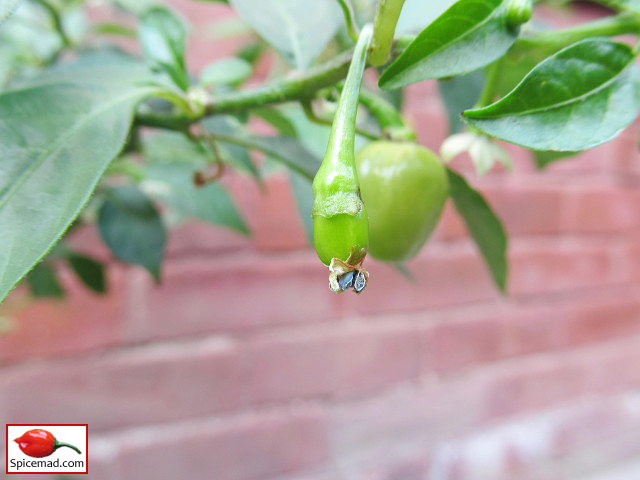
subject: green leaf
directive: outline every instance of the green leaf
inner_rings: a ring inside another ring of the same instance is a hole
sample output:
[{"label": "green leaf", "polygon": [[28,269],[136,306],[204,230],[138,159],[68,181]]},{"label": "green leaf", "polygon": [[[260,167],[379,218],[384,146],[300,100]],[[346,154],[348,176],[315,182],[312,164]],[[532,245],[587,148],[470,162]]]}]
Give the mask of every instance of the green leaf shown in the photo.
[{"label": "green leaf", "polygon": [[250,25],[259,35],[280,52],[287,61],[295,67],[302,69],[308,68],[314,60],[325,48],[343,22],[341,10],[336,0],[315,0],[311,6],[309,0],[230,0],[230,4],[242,19]]},{"label": "green leaf", "polygon": [[534,150],[532,152],[535,162],[538,169],[542,169],[551,163],[571,157],[576,155],[581,152],[575,151],[560,152],[556,151]]},{"label": "green leaf", "polygon": [[217,61],[205,67],[201,75],[200,83],[203,85],[236,85],[247,79],[252,73],[252,68],[251,64],[244,60],[236,57],[228,57]]},{"label": "green leaf", "polygon": [[47,297],[62,298],[65,294],[64,288],[60,285],[54,268],[49,265],[39,264],[27,275],[25,279],[32,293],[36,297]]},{"label": "green leaf", "polygon": [[140,187],[148,194],[163,200],[176,209],[183,213],[218,225],[225,226],[243,234],[248,234],[249,230],[237,209],[231,197],[221,184],[213,182],[198,188],[194,186],[193,181],[194,169],[186,163],[177,163],[151,164],[145,170],[145,178]]},{"label": "green leaf", "polygon": [[485,76],[481,70],[467,75],[454,77],[446,80],[442,80],[438,83],[440,94],[444,102],[447,112],[449,123],[450,133],[455,133],[460,131],[464,125],[460,118],[460,114],[466,109],[473,106],[477,102],[483,87]]},{"label": "green leaf", "polygon": [[277,108],[263,107],[251,111],[252,114],[260,118],[275,128],[281,135],[288,136],[296,136],[296,129],[293,123],[282,113]]},{"label": "green leaf", "polygon": [[299,214],[306,232],[309,244],[313,244],[313,221],[312,217],[313,203],[313,194],[311,181],[307,178],[292,170],[289,173],[289,174],[292,191],[293,192]]},{"label": "green leaf", "polygon": [[44,71],[39,75],[29,79],[19,86],[24,87],[31,87],[67,83],[88,84],[114,88],[124,88],[143,87],[150,84],[162,83],[162,78],[150,72],[144,62],[121,52],[106,51],[99,51],[80,54],[74,62],[57,64]]},{"label": "green leaf", "polygon": [[[143,150],[152,163],[186,163],[198,169],[205,168],[213,162],[213,153],[202,143],[193,141],[181,133],[173,132],[164,132],[157,135],[145,137],[142,142]],[[217,141],[219,152],[223,161],[238,169],[248,173],[258,179],[260,178],[260,172],[250,158],[246,150],[235,145],[228,145]]]},{"label": "green leaf", "polygon": [[610,140],[635,119],[640,105],[640,74],[633,62],[634,56],[630,46],[601,39],[587,39],[567,47],[537,65],[512,92],[497,102],[484,108],[465,111],[462,116],[470,125],[498,138],[536,150],[578,151],[590,148]]},{"label": "green leaf", "polygon": [[97,34],[108,35],[112,35],[124,37],[129,38],[136,38],[136,31],[128,26],[113,22],[101,22],[92,26],[93,33]]},{"label": "green leaf", "polygon": [[170,76],[177,86],[185,91],[189,86],[189,81],[184,62],[184,58],[186,46],[186,30],[184,24],[172,13],[164,7],[155,7],[144,13],[141,18],[138,32],[140,41],[145,57],[154,69],[166,72]]},{"label": "green leaf", "polygon": [[422,0],[405,0],[396,26],[395,33],[396,37],[400,35],[415,34],[423,30],[426,26],[430,24],[455,3],[458,0],[432,0],[428,1]]},{"label": "green leaf", "polygon": [[67,260],[70,266],[79,279],[82,281],[85,286],[98,293],[105,293],[107,289],[106,282],[104,265],[100,262],[90,257],[76,253],[72,253],[67,256]]},{"label": "green leaf", "polygon": [[[249,155],[247,149],[241,146],[220,141],[217,142],[219,151],[225,161],[229,163],[236,168],[246,172],[253,176],[258,181],[262,181],[262,173],[257,167]],[[243,135],[247,132],[246,128],[236,116],[227,115],[216,115],[205,119],[201,122],[206,131],[214,131],[218,133],[233,135],[239,134]]]},{"label": "green leaf", "polygon": [[248,149],[260,151],[306,177],[312,179],[320,165],[320,159],[295,139],[290,137],[263,137],[251,135],[239,130],[230,132],[226,125],[207,119],[201,123],[205,129],[212,134],[218,142],[228,144],[241,146]]},{"label": "green leaf", "polygon": [[150,93],[148,89],[109,88],[97,85],[69,83],[65,84],[37,86],[0,94],[0,155],[6,160],[0,172],[0,300],[4,298],[22,276],[46,253],[73,221],[87,201],[109,163],[121,150],[129,131],[133,109],[140,99]]},{"label": "green leaf", "polygon": [[459,0],[437,19],[423,30],[398,58],[382,73],[378,85],[384,89],[398,88],[427,79],[440,78],[465,74],[486,66],[502,56],[517,39],[517,29],[507,28],[504,18],[504,6],[501,0]]},{"label": "green leaf", "polygon": [[3,0],[0,4],[0,25],[12,14],[17,7],[21,0]]},{"label": "green leaf", "polygon": [[605,5],[610,8],[623,11],[625,10],[630,11],[636,13],[640,13],[640,0],[600,0],[598,3]]},{"label": "green leaf", "polygon": [[98,227],[102,237],[114,256],[124,262],[140,265],[149,271],[156,281],[160,281],[160,269],[164,254],[166,239],[166,231],[158,212],[148,197],[136,187],[130,186],[121,186],[109,190],[107,197],[98,214]]},{"label": "green leaf", "polygon": [[451,170],[447,169],[450,187],[450,194],[457,210],[463,218],[468,230],[479,249],[492,275],[494,281],[502,292],[506,292],[507,270],[507,261],[506,257],[507,239],[504,229],[500,221],[481,194],[471,187],[464,178]]},{"label": "green leaf", "polygon": [[563,45],[559,47],[555,44],[537,46],[534,48],[521,47],[517,44],[503,57],[499,61],[499,75],[496,76],[495,91],[495,96],[491,101],[496,98],[505,96],[518,85],[527,74],[538,64],[564,47]]},{"label": "green leaf", "polygon": [[135,15],[140,16],[149,10],[159,5],[163,2],[160,0],[110,0],[115,4],[122,9]]}]

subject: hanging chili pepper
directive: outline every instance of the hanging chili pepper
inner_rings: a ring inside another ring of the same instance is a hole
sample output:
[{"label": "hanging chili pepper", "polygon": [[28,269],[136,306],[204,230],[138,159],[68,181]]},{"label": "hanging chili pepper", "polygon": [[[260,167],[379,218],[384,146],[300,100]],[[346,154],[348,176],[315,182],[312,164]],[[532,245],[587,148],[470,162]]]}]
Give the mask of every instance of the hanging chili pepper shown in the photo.
[{"label": "hanging chili pepper", "polygon": [[28,456],[38,458],[46,457],[50,455],[56,450],[61,447],[69,447],[81,455],[81,451],[76,447],[72,445],[60,442],[48,431],[41,429],[34,429],[26,432],[20,437],[15,439],[14,442],[18,443],[20,450]]},{"label": "hanging chili pepper", "polygon": [[357,277],[361,280],[353,289],[359,294],[364,288],[368,274],[361,266],[367,252],[368,244],[368,216],[360,195],[355,163],[354,148],[355,126],[359,92],[366,63],[367,51],[372,35],[372,25],[368,24],[362,30],[355,48],[351,63],[339,101],[333,123],[325,156],[313,182],[314,204],[313,210],[314,230],[314,241],[317,253],[324,264],[329,266],[330,274],[330,288],[336,292],[344,292],[343,286],[349,284],[342,282],[342,287],[337,280],[351,271],[356,270],[362,274]]}]

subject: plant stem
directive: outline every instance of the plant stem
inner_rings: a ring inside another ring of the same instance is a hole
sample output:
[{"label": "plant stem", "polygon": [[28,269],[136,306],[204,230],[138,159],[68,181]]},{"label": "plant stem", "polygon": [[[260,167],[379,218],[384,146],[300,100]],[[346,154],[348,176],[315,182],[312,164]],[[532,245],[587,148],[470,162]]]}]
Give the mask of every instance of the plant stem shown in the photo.
[{"label": "plant stem", "polygon": [[59,12],[50,4],[45,0],[32,0],[36,3],[42,6],[47,12],[53,21],[53,25],[59,36],[62,42],[64,47],[68,47],[72,46],[72,42],[65,32]]},{"label": "plant stem", "polygon": [[[331,86],[344,79],[348,70],[352,52],[346,52],[324,64],[300,73],[296,76],[276,83],[248,90],[234,91],[218,97],[212,97],[207,101],[204,112],[196,115],[178,112],[171,114],[163,114],[151,111],[136,113],[136,125],[180,130],[206,116],[228,113],[236,113],[260,106],[299,100],[309,100],[318,90]],[[640,33],[640,18],[629,11],[562,30],[525,34],[516,41],[510,52],[518,52],[541,46],[556,46],[560,48],[582,39],[594,36],[612,36],[632,33],[636,34]],[[412,41],[413,37],[400,37],[393,54],[397,55]]]},{"label": "plant stem", "polygon": [[416,135],[414,131],[405,124],[400,114],[391,103],[369,91],[361,89],[359,96],[360,103],[374,116],[382,131],[384,136],[392,140],[403,141],[416,141]]},{"label": "plant stem", "polygon": [[358,99],[366,63],[368,50],[373,32],[373,26],[369,23],[363,27],[354,51],[354,55],[339,99],[333,121],[324,160],[319,172],[327,165],[335,165],[344,164],[346,157],[353,163],[354,141],[354,134],[357,112]]},{"label": "plant stem", "polygon": [[[302,103],[302,107],[304,112],[307,119],[312,122],[317,124],[331,126],[332,124],[332,119],[327,118],[323,118],[317,115],[314,111],[312,106],[310,102],[306,101]],[[374,133],[360,129],[356,127],[356,134],[360,135],[371,140],[378,140],[380,137]]]},{"label": "plant stem", "polygon": [[526,49],[539,46],[545,46],[562,48],[583,39],[590,37],[608,37],[627,34],[640,34],[640,16],[631,12],[623,12],[618,14],[561,30],[522,35],[515,43],[512,49]]},{"label": "plant stem", "polygon": [[301,73],[296,77],[254,89],[230,92],[223,96],[210,98],[202,115],[192,116],[178,113],[176,114],[164,115],[153,112],[137,113],[135,122],[140,125],[172,129],[180,129],[198,120],[202,117],[225,113],[235,113],[250,109],[258,106],[295,100],[309,99],[320,89],[333,85],[345,77],[351,60],[352,53],[348,52],[338,56],[325,64]]},{"label": "plant stem", "polygon": [[478,108],[486,106],[492,103],[496,95],[495,93],[497,84],[502,71],[503,57],[502,57],[489,66],[486,71],[485,81],[482,90],[474,108]]},{"label": "plant stem", "polygon": [[352,7],[350,0],[337,0],[341,7],[345,18],[345,22],[348,34],[353,41],[357,42],[359,31],[357,24],[356,24]]},{"label": "plant stem", "polygon": [[379,0],[376,15],[374,21],[374,32],[371,44],[368,60],[371,65],[378,67],[384,65],[388,60],[391,49],[393,43],[396,25],[405,0]]}]

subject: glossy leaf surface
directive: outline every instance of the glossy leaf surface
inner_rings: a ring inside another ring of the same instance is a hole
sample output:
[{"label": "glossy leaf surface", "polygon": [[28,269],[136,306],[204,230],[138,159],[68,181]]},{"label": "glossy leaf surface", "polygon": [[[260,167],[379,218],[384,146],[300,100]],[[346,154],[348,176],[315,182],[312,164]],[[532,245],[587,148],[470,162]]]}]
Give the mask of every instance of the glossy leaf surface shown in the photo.
[{"label": "glossy leaf surface", "polygon": [[59,282],[55,270],[52,266],[41,263],[36,266],[26,277],[25,279],[31,291],[32,295],[39,298],[46,297],[60,298],[64,297],[65,293],[64,289]]},{"label": "glossy leaf surface", "polygon": [[134,186],[121,186],[109,190],[107,197],[98,214],[98,228],[103,239],[115,257],[122,261],[142,266],[150,272],[155,279],[159,281],[161,264],[164,257],[164,249],[166,241],[166,231],[159,214],[154,205],[146,195]]},{"label": "glossy leaf surface", "polygon": [[494,281],[501,291],[506,292],[507,272],[507,261],[506,257],[507,239],[504,229],[500,221],[481,194],[471,187],[462,176],[448,169],[450,193],[456,208],[462,217],[470,234],[478,247],[492,275]]},{"label": "glossy leaf surface", "polygon": [[242,59],[235,57],[228,57],[230,58],[221,59],[205,67],[201,75],[201,79],[200,83],[204,85],[233,85],[241,82],[249,77],[252,72],[252,67],[250,63]]},{"label": "glossy leaf surface", "polygon": [[83,282],[83,284],[92,290],[97,293],[105,293],[107,289],[104,264],[90,257],[76,253],[68,254],[67,260],[70,266],[79,279]]},{"label": "glossy leaf surface", "polygon": [[212,182],[198,188],[193,184],[193,176],[194,170],[189,164],[175,162],[173,163],[155,164],[147,167],[145,171],[145,179],[142,185],[145,192],[164,201],[182,213],[218,225],[225,226],[243,234],[249,233],[248,228],[237,209],[232,199],[224,187],[216,182]]},{"label": "glossy leaf surface", "polygon": [[471,72],[489,64],[503,55],[517,39],[517,29],[508,28],[505,23],[503,0],[460,0],[454,4],[437,19],[423,30],[398,58],[382,73],[379,82],[380,88],[389,89],[399,88],[427,79],[448,77]]},{"label": "glossy leaf surface", "polygon": [[504,98],[489,106],[464,112],[463,117],[470,125],[498,138],[533,149],[542,150],[573,151],[590,148],[612,139],[636,117],[640,103],[640,74],[636,66],[632,64],[634,57],[630,47],[624,44],[612,42],[602,39],[589,39],[574,44],[556,53],[539,64]]},{"label": "glossy leaf surface", "polygon": [[167,9],[162,7],[156,7],[144,13],[140,20],[139,31],[139,37],[145,56],[154,69],[165,71],[180,88],[185,90],[190,86],[184,63],[184,57],[186,45],[186,30],[182,22]]},{"label": "glossy leaf surface", "polygon": [[0,152],[4,160],[0,169],[0,299],[4,298],[17,281],[45,254],[80,212],[110,161],[118,154],[127,136],[134,106],[148,91],[137,89],[110,88],[98,85],[65,83],[41,85],[0,94]]},{"label": "glossy leaf surface", "polygon": [[285,0],[230,0],[231,5],[241,18],[249,24],[259,35],[280,52],[291,65],[298,68],[306,68],[310,66],[315,58],[321,53],[336,33],[343,21],[340,7],[335,0]]}]

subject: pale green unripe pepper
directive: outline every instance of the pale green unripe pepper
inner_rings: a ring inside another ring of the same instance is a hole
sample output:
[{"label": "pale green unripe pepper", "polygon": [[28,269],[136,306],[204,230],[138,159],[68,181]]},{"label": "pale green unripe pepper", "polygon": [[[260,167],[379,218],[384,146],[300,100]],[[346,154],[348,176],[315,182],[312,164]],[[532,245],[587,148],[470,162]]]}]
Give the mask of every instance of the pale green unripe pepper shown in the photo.
[{"label": "pale green unripe pepper", "polygon": [[[333,291],[339,292],[345,290],[339,281],[341,277],[355,270],[366,278],[368,274],[361,267],[368,249],[368,216],[360,195],[358,179],[355,164],[354,144],[356,116],[359,92],[366,63],[367,52],[373,31],[372,25],[368,24],[361,31],[339,101],[333,123],[325,156],[313,182],[314,204],[313,210],[314,240],[317,253],[322,262],[330,268],[330,285]],[[359,293],[365,286],[354,289]]]}]

